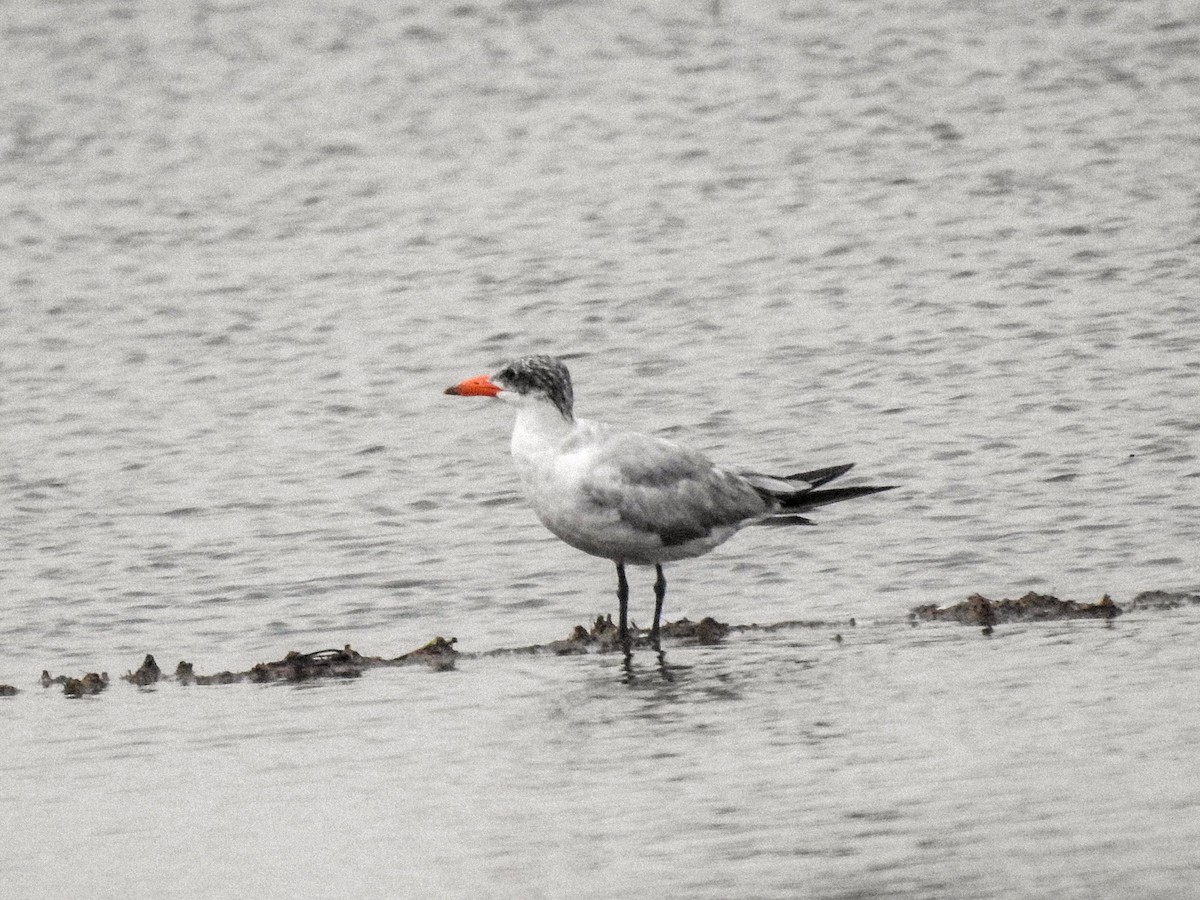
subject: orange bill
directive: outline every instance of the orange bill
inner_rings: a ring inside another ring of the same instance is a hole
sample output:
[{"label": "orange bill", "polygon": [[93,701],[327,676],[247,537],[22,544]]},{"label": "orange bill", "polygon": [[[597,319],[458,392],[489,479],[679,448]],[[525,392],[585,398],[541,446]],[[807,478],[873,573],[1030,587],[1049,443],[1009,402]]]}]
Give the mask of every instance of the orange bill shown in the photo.
[{"label": "orange bill", "polygon": [[445,390],[444,394],[464,396],[484,396],[493,397],[500,393],[501,388],[491,382],[487,375],[480,375],[463,381]]}]

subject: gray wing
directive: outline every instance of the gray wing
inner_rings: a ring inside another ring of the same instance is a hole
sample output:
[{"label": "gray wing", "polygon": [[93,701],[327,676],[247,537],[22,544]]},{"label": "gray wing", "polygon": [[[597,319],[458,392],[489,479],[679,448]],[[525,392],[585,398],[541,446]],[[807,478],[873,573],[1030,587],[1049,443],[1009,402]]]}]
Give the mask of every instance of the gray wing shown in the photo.
[{"label": "gray wing", "polygon": [[587,500],[599,507],[616,511],[621,521],[636,529],[656,533],[666,547],[709,536],[714,530],[737,526],[768,512],[768,502],[742,477],[717,467],[704,455],[659,438],[633,433],[611,431],[606,433],[594,466],[583,480],[582,489]]}]

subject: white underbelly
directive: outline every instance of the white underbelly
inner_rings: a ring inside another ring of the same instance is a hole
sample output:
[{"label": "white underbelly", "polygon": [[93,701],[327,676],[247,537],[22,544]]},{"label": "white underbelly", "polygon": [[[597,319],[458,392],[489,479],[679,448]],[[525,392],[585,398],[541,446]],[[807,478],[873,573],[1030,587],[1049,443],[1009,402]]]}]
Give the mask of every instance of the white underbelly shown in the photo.
[{"label": "white underbelly", "polygon": [[602,514],[577,508],[572,513],[535,504],[534,508],[543,524],[554,534],[570,546],[595,556],[636,565],[649,565],[691,558],[705,554],[726,540],[739,529],[734,525],[715,529],[702,536],[681,543],[665,544],[661,536],[653,531],[635,527],[621,520],[615,511]]}]

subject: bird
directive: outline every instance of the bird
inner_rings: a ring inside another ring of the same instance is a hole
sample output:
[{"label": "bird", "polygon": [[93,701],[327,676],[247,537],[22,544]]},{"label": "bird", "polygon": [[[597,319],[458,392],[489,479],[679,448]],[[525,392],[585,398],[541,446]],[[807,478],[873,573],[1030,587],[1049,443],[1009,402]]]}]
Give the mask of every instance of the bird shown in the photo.
[{"label": "bird", "polygon": [[853,462],[780,476],[722,468],[700,452],[667,439],[575,417],[573,388],[569,370],[561,359],[547,355],[529,355],[510,362],[494,374],[470,377],[445,389],[447,395],[493,398],[511,405],[516,411],[510,452],[525,495],[543,526],[573,548],[616,563],[620,642],[629,652],[627,565],[655,566],[655,609],[650,644],[658,649],[666,582],[663,565],[704,555],[748,525],[815,525],[802,514],[816,507],[889,490],[896,485],[829,488],[823,486],[852,469]]}]

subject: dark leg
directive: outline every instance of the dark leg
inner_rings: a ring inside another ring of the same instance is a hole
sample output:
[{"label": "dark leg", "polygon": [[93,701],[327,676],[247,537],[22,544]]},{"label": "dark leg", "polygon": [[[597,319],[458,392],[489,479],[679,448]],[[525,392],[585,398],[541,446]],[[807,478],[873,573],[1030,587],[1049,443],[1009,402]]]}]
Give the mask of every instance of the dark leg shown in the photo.
[{"label": "dark leg", "polygon": [[651,642],[656,649],[659,645],[659,629],[666,588],[666,581],[662,566],[658,564],[656,568],[657,575],[654,587],[656,603],[653,624],[651,631]]},{"label": "dark leg", "polygon": [[619,602],[619,637],[623,644],[628,645],[628,630],[627,626],[629,590],[623,563],[617,562],[618,587],[617,594]]}]

